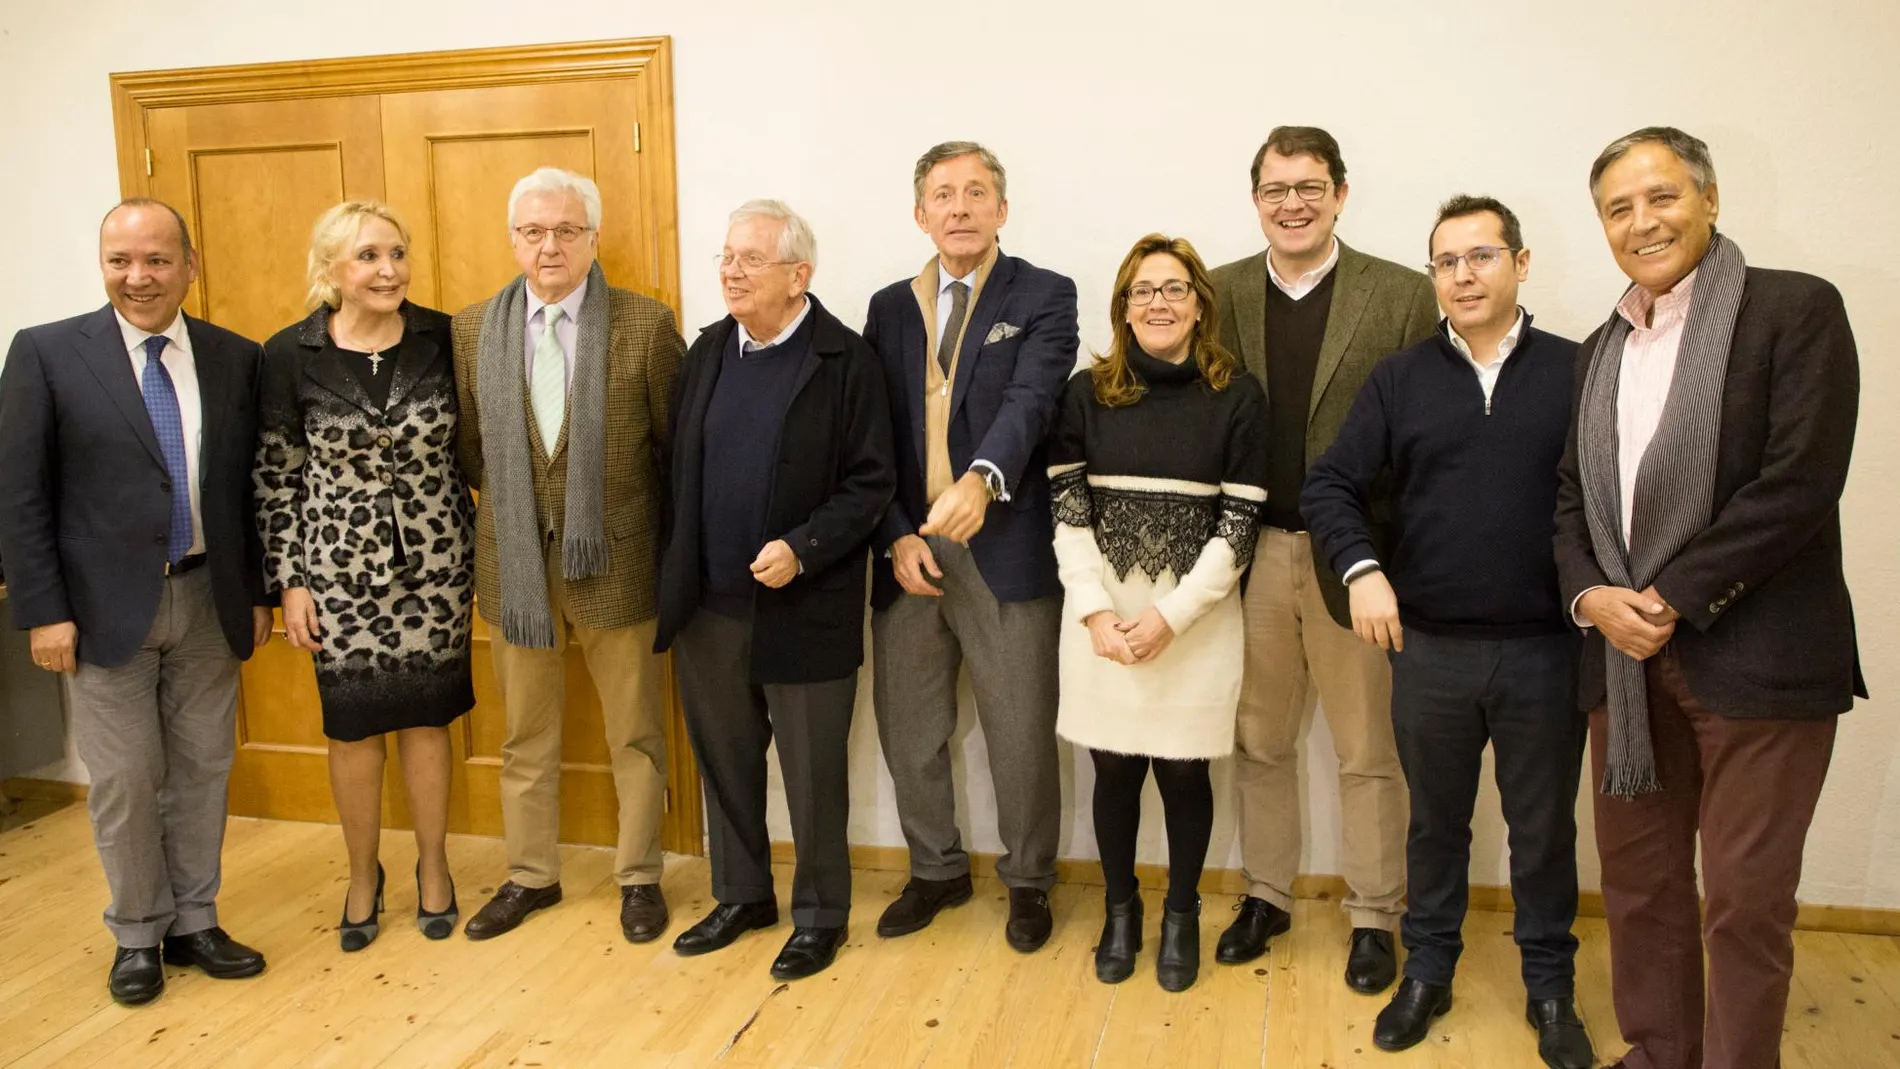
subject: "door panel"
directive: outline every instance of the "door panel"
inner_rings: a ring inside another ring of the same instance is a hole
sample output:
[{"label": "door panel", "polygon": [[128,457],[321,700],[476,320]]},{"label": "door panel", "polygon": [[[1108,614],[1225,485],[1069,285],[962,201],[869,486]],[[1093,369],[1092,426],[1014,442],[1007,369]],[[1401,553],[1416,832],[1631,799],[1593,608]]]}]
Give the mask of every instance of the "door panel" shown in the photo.
[{"label": "door panel", "polygon": [[[380,198],[383,184],[379,109],[375,95],[337,98],[206,105],[155,109],[146,114],[152,155],[151,193],[185,213],[200,252],[200,278],[185,307],[188,312],[260,341],[305,316],[306,268],[311,228],[319,214],[347,197]],[[238,814],[312,820],[336,820],[327,777],[327,755],[310,656],[279,640],[259,651],[243,670],[238,713],[238,752],[231,780],[231,811]]]},{"label": "door panel", "polygon": [[347,197],[380,198],[384,192],[378,98],[360,96],[306,101],[280,101],[157,109],[148,114],[153,164],[152,195],[172,204],[188,217],[200,250],[201,276],[186,311],[260,341],[305,315],[306,267],[311,227],[322,212]]},{"label": "door panel", "polygon": [[[632,206],[642,202],[641,173],[633,139],[639,112],[639,79],[389,94],[381,101],[389,201],[410,224],[418,254],[412,260],[411,299],[453,312],[490,297],[519,274],[507,229],[508,197],[517,180],[541,166],[555,166],[589,176],[601,187],[603,203],[598,259],[612,285],[658,295],[665,283],[646,266],[655,254]],[[618,814],[599,700],[578,647],[570,644],[567,665],[567,703],[562,729],[562,838],[571,841],[614,843]],[[460,829],[500,835],[499,786],[501,744],[506,736],[505,710],[494,682],[486,627],[478,627],[476,643],[477,706],[457,732],[456,751],[463,764],[452,822]],[[694,775],[676,701],[668,710],[669,798],[678,796],[681,777]],[[675,811],[666,823],[666,848],[695,854],[700,848],[697,812],[687,822]]]},{"label": "door panel", "polygon": [[644,202],[642,170],[633,148],[640,103],[639,79],[612,80],[385,95],[383,102],[384,149],[391,203],[415,218],[417,244],[434,250],[417,263],[411,292],[430,295],[448,312],[489,297],[518,273],[506,232],[508,195],[516,181],[540,166],[559,166],[594,178],[602,190],[603,211],[598,260],[612,285],[661,296],[665,283],[652,268],[653,240],[636,207]]}]

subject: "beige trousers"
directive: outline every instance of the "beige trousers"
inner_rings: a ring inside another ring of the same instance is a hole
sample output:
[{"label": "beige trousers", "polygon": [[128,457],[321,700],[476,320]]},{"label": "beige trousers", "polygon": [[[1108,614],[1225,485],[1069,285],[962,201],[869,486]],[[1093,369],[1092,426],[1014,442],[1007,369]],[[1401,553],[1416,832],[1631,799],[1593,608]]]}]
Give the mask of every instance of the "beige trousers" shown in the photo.
[{"label": "beige trousers", "polygon": [[1237,721],[1236,774],[1243,867],[1250,894],[1290,910],[1302,839],[1298,741],[1309,710],[1308,681],[1316,685],[1338,759],[1343,831],[1340,867],[1349,889],[1343,905],[1354,926],[1396,931],[1404,909],[1404,865],[1409,803],[1390,716],[1391,678],[1385,652],[1334,622],[1321,598],[1308,535],[1263,526],[1243,603],[1247,651]]},{"label": "beige trousers", "polygon": [[507,736],[502,748],[501,802],[511,881],[532,889],[559,882],[560,780],[567,684],[566,655],[569,642],[579,645],[600,702],[617,797],[618,825],[615,877],[619,885],[658,884],[662,871],[661,831],[667,765],[661,661],[652,651],[657,628],[655,619],[605,631],[589,628],[568,617],[558,545],[548,552],[549,606],[555,620],[555,645],[551,648],[528,648],[507,643],[496,626],[491,632],[493,661],[505,704]]}]

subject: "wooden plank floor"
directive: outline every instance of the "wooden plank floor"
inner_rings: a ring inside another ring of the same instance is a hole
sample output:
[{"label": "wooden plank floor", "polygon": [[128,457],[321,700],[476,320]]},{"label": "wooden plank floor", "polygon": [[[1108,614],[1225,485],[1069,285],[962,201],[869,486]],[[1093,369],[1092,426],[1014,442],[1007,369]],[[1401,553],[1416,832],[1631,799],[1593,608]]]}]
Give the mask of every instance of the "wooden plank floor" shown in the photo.
[{"label": "wooden plank floor", "polygon": [[[979,880],[976,898],[916,936],[883,942],[871,931],[876,915],[902,884],[901,873],[859,872],[851,937],[834,967],[810,981],[780,985],[766,971],[790,926],[748,936],[721,953],[686,960],[671,953],[670,939],[636,948],[621,940],[608,851],[564,847],[566,903],[494,942],[427,942],[413,926],[412,842],[398,832],[386,836],[384,858],[391,880],[383,936],[363,954],[341,955],[334,934],[345,875],[338,833],[331,826],[233,819],[228,833],[221,915],[234,935],[267,952],[271,966],[261,978],[226,982],[171,968],[164,997],[139,1010],[114,1006],[103,986],[112,946],[98,919],[106,898],[83,807],[74,805],[0,834],[0,1066],[210,1067],[802,1067],[1288,1067],[1294,1069],[1538,1066],[1522,1003],[1508,914],[1473,912],[1453,1010],[1414,1051],[1388,1056],[1370,1045],[1370,1027],[1382,1000],[1354,995],[1340,981],[1348,927],[1334,903],[1300,902],[1293,930],[1261,961],[1237,969],[1211,965],[1212,946],[1235,901],[1211,896],[1204,906],[1202,980],[1186,994],[1167,995],[1151,979],[1160,896],[1148,893],[1148,944],[1135,977],[1113,988],[1094,981],[1091,960],[1101,915],[1099,887],[1059,886],[1053,897],[1057,931],[1042,953],[1018,955],[1000,937],[1007,897],[995,881]],[[1787,1069],[1875,1069],[1900,1066],[1900,939],[1798,932],[1797,970],[1783,1049]],[[1608,996],[1606,935],[1601,920],[1581,920],[1580,1009],[1604,1055],[1620,1052]],[[465,911],[478,907],[504,870],[500,841],[460,836],[450,846]],[[670,858],[664,882],[679,931],[710,907],[704,860]]]}]

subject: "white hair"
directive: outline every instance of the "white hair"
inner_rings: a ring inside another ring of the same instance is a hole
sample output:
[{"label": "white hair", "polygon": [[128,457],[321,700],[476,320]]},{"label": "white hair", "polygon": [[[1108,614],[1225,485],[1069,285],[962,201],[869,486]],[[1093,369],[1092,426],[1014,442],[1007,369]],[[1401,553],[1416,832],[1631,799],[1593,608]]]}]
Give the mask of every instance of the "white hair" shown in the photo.
[{"label": "white hair", "polygon": [[815,236],[809,223],[783,202],[775,199],[756,199],[747,201],[729,215],[729,226],[748,218],[766,218],[780,221],[783,225],[779,240],[778,259],[788,263],[809,263],[816,269],[816,245]]},{"label": "white hair", "polygon": [[601,224],[602,206],[599,188],[594,181],[578,173],[551,167],[543,167],[520,179],[513,188],[508,201],[508,223],[511,228],[515,225],[518,202],[525,196],[531,194],[571,195],[579,199],[584,207],[588,227],[597,231]]}]

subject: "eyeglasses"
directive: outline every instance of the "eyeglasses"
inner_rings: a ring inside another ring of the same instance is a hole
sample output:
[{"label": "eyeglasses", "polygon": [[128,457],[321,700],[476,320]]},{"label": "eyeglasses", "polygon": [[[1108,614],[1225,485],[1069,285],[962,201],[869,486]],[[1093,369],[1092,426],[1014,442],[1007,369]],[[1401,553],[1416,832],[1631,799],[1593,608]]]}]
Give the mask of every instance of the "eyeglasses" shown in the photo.
[{"label": "eyeglasses", "polygon": [[542,244],[551,233],[561,246],[572,244],[585,234],[591,232],[592,228],[565,224],[550,228],[534,225],[513,226],[512,231],[524,242],[532,246]]},{"label": "eyeglasses", "polygon": [[1494,266],[1501,260],[1513,255],[1518,250],[1510,247],[1486,246],[1477,246],[1462,254],[1445,253],[1431,260],[1427,265],[1428,272],[1437,279],[1454,275],[1460,261],[1465,262],[1474,273],[1484,271]]},{"label": "eyeglasses", "polygon": [[748,274],[759,272],[767,267],[794,263],[799,261],[777,260],[769,260],[757,253],[749,253],[736,255],[730,252],[723,252],[717,256],[720,269],[728,269],[737,264]]},{"label": "eyeglasses", "polygon": [[1158,287],[1148,283],[1138,283],[1129,287],[1125,293],[1131,306],[1146,306],[1152,303],[1158,293],[1169,303],[1179,303],[1186,300],[1195,291],[1188,283],[1177,280],[1169,280]]},{"label": "eyeglasses", "polygon": [[1313,180],[1290,185],[1281,183],[1263,184],[1256,188],[1255,195],[1261,202],[1269,204],[1278,204],[1285,201],[1290,193],[1296,193],[1301,201],[1312,202],[1321,199],[1332,185],[1330,181]]}]

